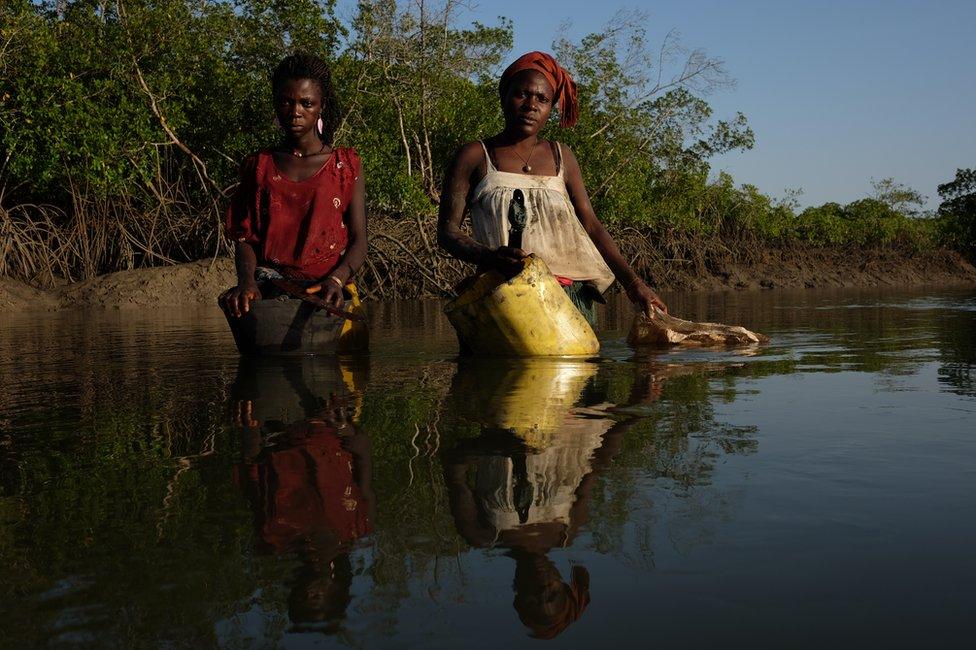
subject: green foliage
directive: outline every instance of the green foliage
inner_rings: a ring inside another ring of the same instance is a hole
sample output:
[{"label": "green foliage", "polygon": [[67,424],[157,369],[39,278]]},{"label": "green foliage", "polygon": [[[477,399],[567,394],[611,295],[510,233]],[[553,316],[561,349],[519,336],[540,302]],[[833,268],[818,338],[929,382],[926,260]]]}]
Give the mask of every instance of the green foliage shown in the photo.
[{"label": "green foliage", "polygon": [[886,178],[879,181],[871,181],[874,192],[873,198],[887,205],[894,210],[909,216],[919,216],[927,198],[917,191],[891,178]]},{"label": "green foliage", "polygon": [[[236,182],[238,162],[247,154],[276,141],[269,101],[269,73],[283,55],[295,50],[312,51],[332,63],[342,114],[336,142],[357,147],[364,159],[371,212],[410,220],[435,214],[443,171],[460,144],[496,133],[502,127],[495,80],[513,44],[513,22],[502,18],[497,25],[463,24],[458,3],[405,3],[394,0],[361,0],[356,16],[346,24],[335,16],[333,0],[10,0],[0,8],[0,235],[11,243],[0,256],[0,272],[37,282],[79,278],[121,269],[198,259],[224,247],[219,224],[226,197]],[[661,44],[648,42],[645,15],[630,11],[576,43],[559,38],[552,49],[580,85],[581,119],[574,130],[559,129],[555,116],[546,134],[570,146],[579,161],[598,216],[616,230],[634,227],[649,235],[736,238],[777,242],[797,238],[819,244],[884,244],[902,240],[925,246],[935,240],[932,223],[910,221],[923,197],[889,178],[875,184],[875,198],[840,208],[831,204],[795,215],[792,207],[748,186],[737,187],[725,173],[711,179],[709,161],[714,155],[752,148],[755,136],[742,113],[725,120],[714,116],[707,94],[732,83],[721,62],[699,50],[685,50],[670,33]],[[959,200],[940,211],[939,234],[947,243],[973,242],[973,219]]]},{"label": "green foliage", "polygon": [[[39,274],[76,278],[138,266],[201,258],[223,245],[218,225],[225,191],[236,181],[237,164],[245,154],[273,140],[267,74],[289,49],[309,50],[331,59],[344,30],[332,14],[332,1],[298,0],[285,4],[268,0],[135,0],[117,1],[67,0],[5,5],[0,15],[0,78],[5,79],[0,96],[0,190],[0,230],[15,233],[20,244],[0,264],[6,272],[36,281]],[[43,204],[47,207],[17,212],[8,206]],[[47,260],[39,260],[36,249],[47,250]]]},{"label": "green foliage", "polygon": [[603,221],[614,224],[698,230],[709,225],[702,224],[705,196],[709,191],[707,158],[718,154],[752,147],[755,136],[740,113],[731,121],[712,122],[712,109],[702,96],[714,89],[731,83],[720,62],[697,50],[679,59],[680,49],[670,34],[661,49],[674,54],[666,58],[650,52],[645,28],[646,18],[640,12],[619,14],[603,32],[591,34],[576,43],[561,38],[554,45],[556,57],[571,71],[579,87],[581,117],[575,129],[551,134],[570,146],[578,158],[594,206]]},{"label": "green foliage", "polygon": [[865,198],[842,206],[836,203],[827,203],[817,207],[806,208],[797,218],[797,236],[816,245],[852,244],[859,246],[874,246],[898,243],[916,248],[933,246],[935,242],[935,232],[931,220],[910,217],[894,209],[891,205],[876,198]]},{"label": "green foliage", "polygon": [[4,178],[7,188],[20,190],[15,196],[57,196],[80,186],[99,195],[127,194],[154,182],[166,161],[163,151],[175,145],[163,122],[183,144],[206,161],[211,176],[224,182],[233,177],[234,161],[272,136],[266,74],[288,48],[308,49],[330,58],[342,30],[331,14],[331,2],[323,4],[310,0],[289,3],[287,10],[278,2],[250,0],[227,2],[178,0],[110,2],[77,1],[24,4],[3,13],[3,36],[7,50],[1,67],[7,86],[2,96],[0,147],[11,159]]},{"label": "green foliage", "polygon": [[955,178],[949,182],[938,186],[938,193],[943,200],[938,209],[940,232],[946,242],[957,245],[970,256],[976,255],[976,169],[957,169]]},{"label": "green foliage", "polygon": [[359,13],[352,24],[353,38],[337,64],[342,94],[351,105],[341,136],[344,143],[354,145],[364,154],[372,209],[383,212],[412,215],[435,213],[443,169],[461,143],[495,132],[500,124],[492,74],[512,45],[512,23],[503,19],[497,28],[476,23],[466,29],[455,28],[457,10],[454,5],[399,4],[392,0],[372,0],[359,3]]}]

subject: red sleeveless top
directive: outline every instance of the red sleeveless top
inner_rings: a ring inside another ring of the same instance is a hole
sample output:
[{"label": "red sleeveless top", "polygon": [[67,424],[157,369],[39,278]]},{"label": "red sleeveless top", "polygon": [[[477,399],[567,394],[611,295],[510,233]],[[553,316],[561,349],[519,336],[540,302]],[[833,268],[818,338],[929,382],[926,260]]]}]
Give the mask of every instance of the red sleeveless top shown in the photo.
[{"label": "red sleeveless top", "polygon": [[300,421],[289,426],[287,431],[308,436],[294,446],[264,449],[254,461],[235,468],[235,479],[245,491],[253,509],[255,525],[263,550],[277,552],[294,548],[295,544],[323,535],[332,536],[342,543],[351,542],[371,533],[373,529],[368,506],[360,486],[356,483],[353,471],[354,457],[342,445],[342,441],[335,428],[320,422]]},{"label": "red sleeveless top", "polygon": [[241,167],[240,181],[226,214],[225,231],[229,239],[251,243],[256,251],[259,265],[274,268],[287,277],[306,279],[321,279],[333,270],[344,252],[348,239],[345,217],[353,195],[355,184],[361,173],[361,160],[354,149],[338,147],[315,174],[300,181],[292,181],[279,171],[270,150],[264,150],[247,157]]}]

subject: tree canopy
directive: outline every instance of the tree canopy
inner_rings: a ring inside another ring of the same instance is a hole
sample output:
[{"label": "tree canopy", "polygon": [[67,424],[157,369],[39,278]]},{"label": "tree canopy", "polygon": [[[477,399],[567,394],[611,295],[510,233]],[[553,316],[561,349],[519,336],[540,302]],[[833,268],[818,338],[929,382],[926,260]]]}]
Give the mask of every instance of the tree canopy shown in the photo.
[{"label": "tree canopy", "polygon": [[[444,168],[461,143],[490,135],[501,127],[496,78],[512,52],[514,24],[503,17],[494,24],[464,23],[463,6],[454,0],[431,3],[361,0],[351,20],[338,18],[333,0],[6,0],[0,10],[0,229],[13,244],[0,258],[0,273],[32,279],[44,273],[72,277],[202,257],[223,247],[219,219],[243,156],[275,141],[268,74],[284,55],[300,49],[330,61],[342,111],[337,143],[357,147],[365,163],[371,213],[397,219],[424,219],[434,215]],[[797,214],[788,202],[776,201],[753,186],[736,187],[729,175],[711,176],[709,160],[717,154],[752,148],[755,136],[744,115],[714,116],[708,93],[734,83],[720,60],[700,50],[684,48],[673,32],[660,43],[650,43],[642,14],[627,11],[577,42],[559,38],[551,49],[580,85],[581,120],[575,129],[563,130],[554,118],[545,135],[568,144],[577,155],[600,219],[617,228],[634,227],[658,237],[676,232],[728,236],[747,231],[763,239],[799,238],[821,243],[889,241],[921,232],[910,220],[919,194],[889,179],[877,183],[875,200],[839,211],[831,204]],[[966,236],[963,229],[946,228],[944,237]]]}]

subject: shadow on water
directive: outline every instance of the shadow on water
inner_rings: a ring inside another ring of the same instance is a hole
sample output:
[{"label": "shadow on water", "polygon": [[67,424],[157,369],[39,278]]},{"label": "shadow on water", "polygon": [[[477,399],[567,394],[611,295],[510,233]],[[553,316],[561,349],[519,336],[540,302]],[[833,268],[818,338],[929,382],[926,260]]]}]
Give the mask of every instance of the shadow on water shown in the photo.
[{"label": "shadow on water", "polygon": [[[790,634],[745,616],[723,589],[743,567],[773,566],[772,574],[754,578],[791,607],[779,620],[796,623],[808,608],[831,615],[814,581],[809,598],[776,580],[804,565],[797,556],[859,548],[858,565],[886,569],[916,529],[959,531],[957,484],[943,486],[941,507],[911,502],[911,496],[934,490],[941,477],[963,476],[945,464],[976,459],[961,423],[973,407],[976,306],[971,296],[729,295],[681,306],[693,318],[740,322],[772,335],[773,344],[760,350],[633,352],[621,343],[628,313],[617,305],[603,316],[605,349],[601,361],[456,361],[453,339],[435,305],[391,305],[376,309],[373,353],[357,361],[300,359],[286,363],[239,362],[218,314],[187,316],[68,315],[39,322],[5,321],[0,333],[0,616],[11,645],[269,645],[324,641],[346,645],[527,641],[528,636],[589,644],[608,628],[635,642],[652,624],[627,602],[647,602],[670,614],[653,625],[663,639],[720,639],[688,624],[695,613],[721,621],[745,620],[781,640]],[[941,576],[940,558],[957,558],[949,535],[924,542],[943,551],[908,564]],[[923,591],[887,587],[861,594],[898,608]],[[855,546],[872,541],[872,519],[891,536],[887,554]],[[899,496],[900,511],[883,520],[889,493],[868,500],[879,481]],[[830,495],[837,489],[833,510],[789,499],[795,494]],[[938,414],[939,428],[921,436],[917,419]],[[882,609],[864,610],[864,625],[876,629]],[[912,518],[930,517],[925,527],[897,528]],[[804,527],[809,520],[831,532],[819,537]],[[820,558],[823,577],[841,560]],[[930,620],[950,623],[945,605]],[[697,593],[717,593],[711,600],[687,600]]]}]

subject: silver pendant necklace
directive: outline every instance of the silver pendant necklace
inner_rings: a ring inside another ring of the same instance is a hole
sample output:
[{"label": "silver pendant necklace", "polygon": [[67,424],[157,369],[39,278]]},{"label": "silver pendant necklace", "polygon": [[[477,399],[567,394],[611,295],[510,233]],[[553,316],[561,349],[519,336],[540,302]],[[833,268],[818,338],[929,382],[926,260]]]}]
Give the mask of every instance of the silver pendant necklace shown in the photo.
[{"label": "silver pendant necklace", "polygon": [[513,151],[519,159],[523,162],[522,171],[525,173],[529,173],[533,170],[529,162],[534,152],[540,141],[537,140],[530,151],[527,158],[523,158],[517,150],[516,145],[513,145]]}]

